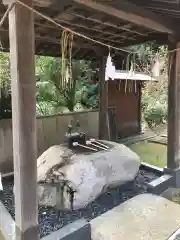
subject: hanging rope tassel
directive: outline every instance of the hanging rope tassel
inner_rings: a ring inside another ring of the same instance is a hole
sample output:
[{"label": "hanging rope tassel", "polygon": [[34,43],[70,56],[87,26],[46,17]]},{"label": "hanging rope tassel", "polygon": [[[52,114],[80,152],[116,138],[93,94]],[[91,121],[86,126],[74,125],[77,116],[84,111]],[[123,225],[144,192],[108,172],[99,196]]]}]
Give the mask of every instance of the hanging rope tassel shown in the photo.
[{"label": "hanging rope tassel", "polygon": [[72,70],[72,55],[73,37],[73,33],[66,30],[65,29],[62,33],[61,42],[61,73],[60,86],[62,90],[70,91],[73,87]]}]

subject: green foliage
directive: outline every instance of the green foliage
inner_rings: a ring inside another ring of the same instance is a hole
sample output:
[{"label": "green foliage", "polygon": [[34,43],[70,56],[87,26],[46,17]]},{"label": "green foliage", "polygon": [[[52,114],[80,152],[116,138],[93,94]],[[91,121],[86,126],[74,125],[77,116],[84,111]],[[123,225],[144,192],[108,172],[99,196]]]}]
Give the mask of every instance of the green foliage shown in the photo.
[{"label": "green foliage", "polygon": [[146,108],[145,109],[143,113],[144,114],[144,118],[150,127],[156,126],[166,122],[167,120],[167,104],[160,103],[159,101],[154,104],[151,103],[154,103],[149,101],[148,107]]},{"label": "green foliage", "polygon": [[[85,102],[87,101],[87,105],[81,103],[84,98],[85,92],[89,93],[88,92],[90,87],[89,84],[89,80],[93,76],[95,69],[95,64],[88,61],[73,61],[72,68],[73,85],[69,86],[67,84],[66,88],[61,88],[61,60],[60,58],[36,56],[36,69],[37,91],[37,115],[49,115],[53,114],[66,112],[71,111],[79,111],[87,107],[92,107],[96,102],[96,93],[88,100],[88,93]],[[0,118],[11,117],[11,84],[10,71],[9,54],[0,53],[0,87],[1,91],[0,104]],[[88,104],[89,101],[92,104]]]},{"label": "green foliage", "polygon": [[[97,70],[96,62],[86,61],[73,61],[72,68],[73,85],[71,87],[67,85],[66,88],[61,89],[61,59],[59,58],[36,56],[36,68],[37,90],[37,115],[48,115],[73,111],[79,111],[83,109],[88,109],[97,108],[99,104],[99,84],[88,81],[93,78]],[[130,49],[137,52],[137,54],[133,54],[129,56],[129,62],[127,65],[133,64],[133,68],[137,71],[139,71],[151,74],[152,63],[155,55],[159,54],[163,63],[160,70],[161,75],[157,80],[157,82],[148,82],[143,89],[142,98],[142,113],[143,117],[149,126],[159,125],[167,120],[167,90],[168,86],[167,81],[167,50],[165,46],[160,47],[153,43],[147,43],[147,44],[136,46]],[[0,112],[0,117],[11,117],[11,91],[10,72],[9,55],[4,53],[0,53],[0,81],[1,89]]]},{"label": "green foliage", "polygon": [[6,94],[5,93],[4,91],[1,92],[0,103],[0,119],[11,118],[12,116],[11,98],[11,94],[10,93]]},{"label": "green foliage", "polygon": [[10,73],[10,68],[9,55],[5,53],[0,52],[0,119],[3,118],[11,118],[12,116],[11,97],[11,92]]},{"label": "green foliage", "polygon": [[94,109],[92,108],[98,108],[99,104],[99,83],[95,83],[97,84],[88,84],[84,87],[81,98],[81,104],[86,108]]},{"label": "green foliage", "polygon": [[167,113],[168,89],[167,68],[168,70],[167,63],[167,50],[166,46],[158,47],[155,45],[146,45],[148,46],[144,46],[144,53],[143,51],[144,56],[148,55],[147,56],[146,60],[143,61],[143,64],[140,64],[140,68],[142,68],[142,71],[148,73],[146,74],[151,74],[151,70],[153,59],[157,53],[158,53],[161,64],[160,69],[160,76],[158,77],[156,82],[152,82],[152,81],[146,83],[142,91],[142,112],[143,120],[144,120],[148,123],[149,127],[151,127],[159,125],[165,123],[167,120]]},{"label": "green foliage", "polygon": [[86,61],[73,61],[72,68],[72,73],[73,83],[72,87],[67,84],[66,88],[61,88],[61,80],[60,65],[61,59],[57,58],[53,58],[37,57],[37,63],[36,61],[37,69],[37,79],[39,80],[37,84],[38,91],[37,92],[37,108],[38,114],[42,115],[51,114],[55,114],[60,112],[75,111],[82,110],[83,108],[81,101],[82,97],[83,99],[84,90],[88,84],[88,82],[92,75],[93,71],[91,67],[91,63]]},{"label": "green foliage", "polygon": [[4,91],[6,91],[6,92],[10,90],[10,69],[9,54],[1,52],[0,53],[0,81],[1,89],[3,86]]}]

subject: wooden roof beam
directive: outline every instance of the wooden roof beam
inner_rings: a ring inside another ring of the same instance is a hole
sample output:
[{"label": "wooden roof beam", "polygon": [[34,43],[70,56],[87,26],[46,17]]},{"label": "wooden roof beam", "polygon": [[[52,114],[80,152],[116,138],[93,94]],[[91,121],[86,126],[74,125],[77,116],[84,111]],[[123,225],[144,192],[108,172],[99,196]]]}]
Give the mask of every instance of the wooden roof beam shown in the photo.
[{"label": "wooden roof beam", "polygon": [[[127,38],[131,40],[135,40],[135,38],[131,36],[122,35],[122,34],[116,34],[108,31],[96,29],[92,27],[92,29],[89,28],[84,25],[84,24],[75,24],[76,23],[68,22],[68,21],[64,21],[64,20],[57,20],[59,23],[62,23],[63,25],[66,26],[67,28],[71,28],[72,30],[76,30],[77,32],[82,32],[83,33],[83,30],[86,30],[89,31],[90,33],[95,32],[99,34],[103,34],[103,35],[111,35],[111,38],[112,36],[116,38],[118,38],[118,37],[122,39],[127,39]],[[47,28],[57,29],[57,27],[53,25],[50,25],[50,24],[40,24],[40,23],[36,23],[37,26],[42,26],[41,30],[43,28],[43,29],[46,29]],[[82,31],[81,30],[79,30],[79,27],[80,29],[83,29]],[[75,29],[75,28],[78,28],[78,30]]]},{"label": "wooden roof beam", "polygon": [[150,29],[160,32],[172,34],[175,34],[177,29],[173,26],[175,25],[168,17],[168,19],[162,16],[146,10],[131,3],[120,0],[117,2],[118,8],[113,7],[109,5],[92,0],[85,1],[79,0],[72,0],[75,2],[81,5],[106,14],[132,23]]},{"label": "wooden roof beam", "polygon": [[[51,44],[58,45],[60,48],[60,39],[55,38],[47,36],[41,36],[40,34],[36,34],[36,42],[38,41],[43,44],[45,45],[47,44]],[[97,51],[101,49],[103,47],[99,46],[99,48],[97,45],[93,45],[88,43],[85,43],[81,41],[81,42],[74,40],[73,44],[73,48],[89,49],[91,49],[95,51]]]},{"label": "wooden roof beam", "polygon": [[[89,28],[82,24],[77,24],[70,22],[62,20],[63,21],[59,20],[57,21],[65,24],[66,24],[66,27],[68,24],[68,27],[76,31],[75,27],[76,28],[78,28],[77,32],[82,32],[83,34],[83,30],[85,30],[89,31],[89,33],[95,32],[104,36],[105,37],[104,35],[108,35],[116,37],[116,38],[127,39],[127,38],[131,40],[135,40],[135,38],[131,36],[124,36],[122,33],[120,34],[117,33],[116,35],[115,33],[105,30],[103,30],[97,29],[92,26],[92,29]],[[98,35],[97,37],[99,37]],[[80,29],[82,30],[79,30]]]},{"label": "wooden roof beam", "polygon": [[[56,1],[56,3],[52,4],[51,5],[51,8],[55,8],[56,5],[57,7],[57,3],[58,4],[58,14],[57,13],[54,17],[53,15],[53,19],[54,19],[61,16],[64,12],[71,9],[72,11],[73,7],[70,5],[72,2],[72,0],[67,0],[65,1],[65,0],[60,2],[62,3],[60,4],[59,5]],[[47,20],[43,19],[45,24],[47,22],[48,22]],[[38,27],[36,29],[40,30],[38,29],[41,29],[41,26]],[[43,27],[42,31],[44,29]],[[51,3],[52,3],[52,0],[51,1]],[[40,0],[36,0],[38,1]]]},{"label": "wooden roof beam", "polygon": [[69,12],[73,15],[79,18],[93,22],[99,24],[104,25],[106,27],[111,27],[116,29],[121,30],[132,33],[137,34],[142,36],[146,36],[146,34],[136,31],[132,29],[126,28],[128,27],[116,25],[110,22],[105,21],[107,22],[105,22],[101,20],[97,19],[93,18],[95,17],[89,16],[87,17],[73,12]]}]

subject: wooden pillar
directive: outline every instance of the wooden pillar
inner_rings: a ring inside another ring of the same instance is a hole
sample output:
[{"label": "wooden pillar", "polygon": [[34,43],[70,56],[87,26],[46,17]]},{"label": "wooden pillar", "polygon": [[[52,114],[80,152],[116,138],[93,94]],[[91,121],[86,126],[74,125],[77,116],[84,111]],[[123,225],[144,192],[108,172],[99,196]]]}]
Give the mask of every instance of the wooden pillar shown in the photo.
[{"label": "wooden pillar", "polygon": [[107,124],[107,113],[108,109],[107,102],[107,92],[105,78],[105,73],[107,57],[103,56],[102,56],[99,62],[99,80],[100,88],[99,105],[99,139],[107,139],[107,131],[108,133]]},{"label": "wooden pillar", "polygon": [[[141,126],[142,116],[142,82],[140,81],[138,81],[138,92],[136,93],[138,96],[138,134],[140,134],[142,130]],[[136,82],[135,84],[137,84]]]},{"label": "wooden pillar", "polygon": [[[169,70],[168,99],[168,145],[167,164],[167,168],[171,170],[179,169],[180,165],[180,50],[178,51],[170,52],[169,55]],[[176,42],[175,44],[170,43],[169,47],[169,50],[180,48],[180,42]]]},{"label": "wooden pillar", "polygon": [[[38,215],[37,192],[37,176],[36,135],[36,93],[35,70],[34,41],[34,28],[33,13],[26,8],[17,3],[15,5],[9,14],[9,27],[10,49],[11,74],[12,82],[12,106],[13,128],[13,150],[14,160],[15,202],[16,239],[17,240],[35,240],[39,239],[38,232]],[[33,0],[20,0],[27,5],[32,6]]]}]

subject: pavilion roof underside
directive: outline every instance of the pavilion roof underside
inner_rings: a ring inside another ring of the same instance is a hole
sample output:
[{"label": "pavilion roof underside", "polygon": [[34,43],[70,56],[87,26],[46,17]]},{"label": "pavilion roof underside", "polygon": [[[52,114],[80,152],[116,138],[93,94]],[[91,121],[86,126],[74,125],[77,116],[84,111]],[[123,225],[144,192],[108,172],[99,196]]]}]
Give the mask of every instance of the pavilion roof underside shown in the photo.
[{"label": "pavilion roof underside", "polygon": [[[155,30],[151,25],[138,23],[139,19],[131,21],[132,13],[138,15],[137,9],[128,8],[130,1],[123,1],[126,14],[121,16],[119,10],[121,10],[121,1],[116,0],[112,1],[108,0],[104,0],[94,1],[96,5],[89,5],[92,1],[84,0],[64,0],[60,1],[48,0],[34,0],[34,8],[40,12],[66,27],[100,42],[119,48],[123,48],[129,46],[152,40],[156,40],[160,43],[166,43],[168,38],[168,33],[173,25],[174,18],[180,17],[180,4],[176,4],[177,1],[171,1],[175,11],[158,10],[158,6],[169,4],[170,1],[154,0],[142,1],[144,0],[131,0],[131,2],[139,4],[138,11],[143,7],[147,9],[149,13],[158,12],[148,18],[152,18],[154,16],[160,16],[159,20],[160,24],[164,24],[164,19],[166,19],[168,31],[162,27],[159,32],[159,24]],[[35,40],[36,54],[51,56],[59,56],[61,53],[60,41],[62,32],[61,28],[40,16],[35,13]],[[99,56],[100,51],[106,49],[102,45],[81,37],[74,35],[73,46],[73,57],[84,58],[90,58]],[[8,19],[0,29],[0,39],[4,51],[9,51]],[[0,14],[2,17],[6,9],[6,8],[1,2],[0,7]],[[142,15],[146,15],[148,13],[142,11]],[[106,6],[110,10],[106,12]],[[104,5],[103,9],[98,7]],[[179,10],[179,15],[175,13]],[[130,18],[128,18],[128,10]],[[152,7],[157,5],[157,8]],[[175,26],[172,31],[175,31]]]}]

